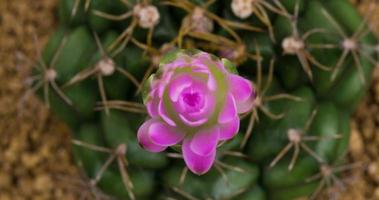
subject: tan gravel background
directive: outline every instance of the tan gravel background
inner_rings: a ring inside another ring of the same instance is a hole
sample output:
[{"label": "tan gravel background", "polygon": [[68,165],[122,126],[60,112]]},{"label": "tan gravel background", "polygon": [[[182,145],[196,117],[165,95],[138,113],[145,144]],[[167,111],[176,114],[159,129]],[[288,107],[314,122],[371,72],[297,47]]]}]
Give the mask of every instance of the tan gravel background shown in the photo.
[{"label": "tan gravel background", "polygon": [[19,101],[26,91],[25,80],[31,69],[31,64],[22,57],[35,58],[35,47],[32,36],[37,35],[39,40],[38,48],[42,48],[54,28],[56,20],[56,0],[0,0],[0,122],[0,200],[36,199],[40,200],[49,199],[75,199],[75,190],[69,190],[70,183],[66,184],[68,177],[79,177],[76,169],[72,163],[69,150],[70,146],[68,129],[51,116],[41,102],[32,96],[25,101]]},{"label": "tan gravel background", "polygon": [[[35,59],[35,46],[33,42],[33,36],[37,36],[39,40],[38,48],[42,48],[55,26],[56,18],[56,6],[57,0],[0,0],[0,148],[0,200],[36,199],[40,200],[49,199],[79,199],[79,192],[76,184],[80,176],[70,158],[70,139],[68,128],[52,117],[47,110],[33,95],[25,101],[19,101],[26,91],[26,78],[31,69],[31,65],[24,57]],[[357,169],[347,175],[350,180],[350,187],[342,193],[341,199],[362,200],[379,200],[379,70],[376,70],[374,80],[369,93],[360,106],[351,125],[353,129],[351,140],[350,155],[352,162],[361,161],[367,162],[367,167],[363,169]],[[374,30],[379,34],[379,8],[377,10],[371,24]],[[356,1],[361,11],[367,9],[368,1]]]}]

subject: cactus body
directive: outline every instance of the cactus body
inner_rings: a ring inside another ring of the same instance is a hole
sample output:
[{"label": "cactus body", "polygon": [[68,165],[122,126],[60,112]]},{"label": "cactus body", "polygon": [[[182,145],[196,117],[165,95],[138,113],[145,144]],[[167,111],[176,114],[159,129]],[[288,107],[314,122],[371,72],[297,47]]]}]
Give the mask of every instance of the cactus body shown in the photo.
[{"label": "cactus body", "polygon": [[[365,22],[347,0],[293,0],[219,1],[187,0],[147,1],[143,4],[138,1],[100,0],[61,0],[59,5],[60,29],[54,34],[43,52],[43,59],[47,64],[54,60],[54,53],[60,49],[51,68],[57,73],[54,80],[70,101],[66,101],[50,86],[48,102],[53,112],[72,128],[74,141],[73,150],[74,158],[94,184],[109,195],[121,199],[154,199],[171,197],[178,199],[236,199],[263,200],[267,199],[284,200],[307,196],[317,197],[317,190],[327,174],[323,173],[321,177],[307,182],[308,178],[335,164],[341,164],[348,145],[350,115],[354,111],[370,80],[375,60],[374,53],[375,39],[366,29]],[[149,75],[165,63],[174,60],[180,51],[171,51],[177,49],[199,49],[227,59],[224,63],[226,68],[251,81],[256,91],[254,107],[241,117],[239,132],[233,139],[227,141],[218,147],[214,165],[207,174],[199,176],[187,171],[182,160],[175,159],[181,152],[180,146],[176,145],[160,153],[150,153],[138,144],[137,131],[148,117],[143,101],[148,90]],[[42,88],[37,92],[43,98],[46,91]],[[158,10],[159,18],[153,13]],[[347,41],[354,34],[354,40]],[[245,3],[248,7],[241,7]]]}]

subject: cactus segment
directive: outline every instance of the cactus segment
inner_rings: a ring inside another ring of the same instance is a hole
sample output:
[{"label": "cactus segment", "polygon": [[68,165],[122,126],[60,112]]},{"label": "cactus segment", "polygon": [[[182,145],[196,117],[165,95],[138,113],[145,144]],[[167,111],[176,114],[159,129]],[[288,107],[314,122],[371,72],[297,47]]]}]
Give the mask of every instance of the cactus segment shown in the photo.
[{"label": "cactus segment", "polygon": [[379,55],[377,41],[366,24],[372,13],[372,9],[361,17],[348,0],[228,0],[224,1],[206,0],[146,0],[142,1],[112,0],[60,0],[58,11],[61,26],[47,44],[35,67],[30,90],[37,93],[59,118],[66,122],[73,131],[72,151],[75,160],[88,178],[86,193],[92,193],[96,197],[103,197],[97,188],[115,199],[214,199],[287,200],[303,197],[317,199],[323,190],[331,197],[344,188],[340,174],[363,164],[346,164],[345,154],[348,148],[350,132],[349,119],[367,88]]}]

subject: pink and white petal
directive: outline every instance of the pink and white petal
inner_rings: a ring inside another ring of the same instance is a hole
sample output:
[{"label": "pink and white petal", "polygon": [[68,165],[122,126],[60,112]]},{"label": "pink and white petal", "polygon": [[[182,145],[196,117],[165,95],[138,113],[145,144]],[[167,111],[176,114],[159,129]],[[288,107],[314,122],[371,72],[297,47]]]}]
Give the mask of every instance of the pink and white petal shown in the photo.
[{"label": "pink and white petal", "polygon": [[192,151],[197,154],[201,156],[207,156],[216,150],[219,137],[219,133],[220,131],[218,127],[212,127],[214,128],[204,129],[206,130],[201,130],[193,135],[193,136],[190,140],[190,146]]},{"label": "pink and white petal", "polygon": [[207,85],[208,87],[211,91],[215,91],[217,88],[217,84],[215,79],[213,75],[214,74],[209,73]]},{"label": "pink and white petal", "polygon": [[151,91],[149,95],[152,95],[150,96],[155,97],[162,98],[163,94],[164,86],[163,81],[159,79],[155,79],[157,80],[154,80],[151,86]]},{"label": "pink and white petal", "polygon": [[177,59],[175,60],[170,63],[165,64],[164,68],[165,66],[165,68],[170,70],[182,67],[184,66],[188,66],[188,61],[184,59]]},{"label": "pink and white petal", "polygon": [[168,93],[170,98],[173,102],[177,102],[179,98],[179,97],[183,90],[191,86],[193,81],[190,75],[181,75],[170,82],[169,85]]},{"label": "pink and white petal", "polygon": [[146,108],[150,117],[154,118],[158,116],[158,110],[159,102],[159,98],[157,97],[153,97],[147,101],[146,104]]},{"label": "pink and white petal", "polygon": [[237,103],[237,111],[239,114],[244,113],[251,111],[252,107],[253,109],[254,103],[254,99],[252,98],[249,99],[243,102]]},{"label": "pink and white petal", "polygon": [[174,75],[174,71],[166,70],[162,75],[162,76],[159,80],[159,84],[158,91],[157,89],[160,98],[162,98],[163,95],[166,88],[168,84],[171,80]]},{"label": "pink and white petal", "polygon": [[194,54],[194,59],[195,61],[199,61],[203,63],[206,61],[211,61],[211,57],[210,54],[209,54],[205,52],[201,52],[197,53],[195,56]]},{"label": "pink and white petal", "polygon": [[163,95],[165,88],[166,84],[165,81],[164,83],[162,79],[161,81],[160,79],[159,84],[157,84],[155,95],[156,95],[160,98],[164,97],[163,96]]},{"label": "pink and white petal", "polygon": [[228,140],[232,138],[238,133],[240,125],[240,120],[238,116],[235,117],[235,118],[228,122],[221,124],[219,124],[220,128],[220,131],[219,140]]},{"label": "pink and white petal", "polygon": [[196,68],[192,70],[194,71],[192,72],[197,72],[202,73],[208,77],[207,82],[207,88],[211,91],[215,91],[217,88],[217,83],[214,77],[214,76],[208,68],[207,69],[203,68]]},{"label": "pink and white petal", "polygon": [[233,94],[227,94],[223,107],[218,117],[218,122],[220,123],[224,123],[230,121],[237,116],[237,106],[233,96],[231,95]]},{"label": "pink and white petal", "polygon": [[166,110],[164,106],[163,100],[161,99],[159,103],[158,110],[159,116],[167,123],[172,126],[176,126],[176,124],[168,115]]},{"label": "pink and white petal", "polygon": [[202,156],[197,154],[193,152],[190,146],[191,142],[188,138],[183,141],[182,149],[184,160],[187,166],[190,170],[192,172],[198,175],[200,175],[204,174],[209,171],[213,164],[216,156],[216,149],[215,149],[206,156]]},{"label": "pink and white petal", "polygon": [[210,115],[213,110],[214,105],[215,103],[214,96],[213,94],[209,92],[205,83],[199,80],[197,80],[193,82],[192,86],[183,90],[183,94],[190,93],[198,93],[200,98],[197,100],[199,100],[198,105],[193,107],[188,105],[184,100],[184,98],[179,98],[178,101],[173,104],[173,106],[176,112],[177,112],[183,116],[187,119],[191,121],[197,121],[197,120],[205,118]]},{"label": "pink and white petal", "polygon": [[205,81],[200,79],[196,79],[198,80],[194,80],[193,84],[191,85],[191,89],[195,91],[197,91],[203,94],[207,94],[210,93],[209,90]]},{"label": "pink and white petal", "polygon": [[203,124],[208,121],[208,118],[204,118],[193,120],[191,120],[185,117],[184,115],[180,114],[179,115],[180,119],[187,125],[191,127],[194,127],[199,126]]},{"label": "pink and white petal", "polygon": [[207,88],[211,91],[215,91],[217,88],[217,84],[215,79],[213,75],[209,70],[207,67],[206,69],[198,66],[200,68],[196,68],[192,69],[193,72],[197,72],[205,74],[208,78],[207,83]]},{"label": "pink and white petal", "polygon": [[192,67],[193,65],[193,71],[196,72],[204,72],[209,71],[208,66],[205,64],[203,60],[195,59],[196,60],[192,60],[191,65]]},{"label": "pink and white petal", "polygon": [[229,74],[228,77],[230,88],[231,91],[238,105],[241,102],[248,100],[253,94],[253,88],[252,83],[248,80],[237,75],[233,74]]},{"label": "pink and white petal", "polygon": [[195,56],[197,57],[191,62],[192,66],[195,66],[193,70],[195,72],[200,72],[205,73],[208,75],[208,79],[207,84],[209,90],[214,91],[217,89],[217,84],[215,79],[213,75],[209,69],[209,64],[215,64],[216,68],[217,66],[217,64],[213,61],[211,59],[210,55],[206,53],[201,53]]},{"label": "pink and white petal", "polygon": [[223,72],[226,72],[224,65],[219,59],[213,59],[211,55],[207,53],[200,53],[202,54],[198,54],[197,59],[198,60],[203,63],[207,64],[211,63],[215,65],[217,68]]},{"label": "pink and white petal", "polygon": [[202,108],[197,112],[188,113],[184,113],[186,114],[185,116],[189,119],[196,119],[208,117],[213,113],[216,102],[215,98],[213,94],[207,94],[204,99],[204,103]]},{"label": "pink and white petal", "polygon": [[225,67],[223,62],[221,61],[223,60],[218,60],[217,62],[216,60],[216,65],[221,71],[225,73],[230,73],[228,71]]},{"label": "pink and white petal", "polygon": [[172,103],[173,109],[176,111],[174,112],[181,113],[186,113],[186,106],[182,99],[180,99],[176,102],[174,102]]},{"label": "pink and white petal", "polygon": [[152,141],[149,134],[149,129],[150,127],[153,123],[159,121],[155,119],[150,119],[142,124],[137,133],[137,138],[141,146],[145,149],[151,152],[160,152],[166,149],[168,147],[164,146],[158,145],[152,142]]},{"label": "pink and white petal", "polygon": [[184,134],[177,129],[177,128],[169,126],[169,125],[163,122],[155,122],[150,125],[148,133],[151,139],[151,141],[158,145],[163,146],[170,146],[174,145],[178,143],[184,138]]}]

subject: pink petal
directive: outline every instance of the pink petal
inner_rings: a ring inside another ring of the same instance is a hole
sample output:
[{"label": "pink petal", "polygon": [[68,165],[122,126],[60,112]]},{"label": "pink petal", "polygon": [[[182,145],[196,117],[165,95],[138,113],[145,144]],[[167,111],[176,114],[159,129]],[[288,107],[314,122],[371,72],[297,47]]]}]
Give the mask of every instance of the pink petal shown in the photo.
[{"label": "pink petal", "polygon": [[210,54],[203,52],[201,52],[193,56],[193,58],[191,64],[196,67],[200,67],[208,69],[208,67],[207,63],[212,62],[210,55]]},{"label": "pink petal", "polygon": [[185,66],[188,66],[188,64],[187,60],[180,58],[178,59],[177,59],[173,61],[170,63],[165,64],[164,68],[170,70],[178,68]]},{"label": "pink petal", "polygon": [[179,114],[180,119],[187,125],[193,127],[199,126],[203,124],[208,121],[208,118],[204,118],[195,120],[191,120],[187,118],[181,114]]},{"label": "pink petal", "polygon": [[159,97],[155,96],[156,92],[154,91],[150,93],[150,98],[146,103],[146,108],[150,117],[155,118],[157,116],[158,116]]},{"label": "pink petal", "polygon": [[238,105],[241,102],[248,100],[253,94],[253,88],[252,83],[248,80],[237,75],[231,74],[229,74],[228,77],[230,88],[233,95]]},{"label": "pink petal", "polygon": [[163,103],[163,102],[162,98],[159,103],[158,110],[159,116],[167,123],[172,126],[176,126],[175,122],[169,117]]},{"label": "pink petal", "polygon": [[180,113],[189,113],[186,110],[186,106],[182,99],[179,98],[178,102],[173,102],[173,104],[172,104],[175,111],[175,112]]},{"label": "pink petal", "polygon": [[237,103],[237,110],[239,114],[244,113],[249,111],[253,108],[254,104],[254,100],[253,98],[249,98],[249,99],[243,102]]},{"label": "pink petal", "polygon": [[165,68],[166,69],[160,78],[160,79],[157,80],[157,83],[155,88],[157,89],[157,93],[161,99],[163,96],[163,94],[167,86],[167,85],[170,81],[174,75],[174,73],[171,69],[171,71]]},{"label": "pink petal", "polygon": [[217,88],[217,84],[215,79],[212,73],[208,70],[194,70],[192,71],[201,72],[207,75],[208,76],[207,85],[208,89],[211,91],[215,91]]},{"label": "pink petal", "polygon": [[152,97],[155,97],[162,98],[163,94],[164,85],[162,80],[158,79],[154,79],[151,84],[151,91],[149,95]]},{"label": "pink petal", "polygon": [[194,121],[198,121],[208,117],[213,111],[215,103],[215,101],[214,94],[210,93],[207,88],[205,83],[201,81],[195,79],[191,86],[185,89],[184,89],[182,94],[191,93],[198,93],[200,96],[199,102],[198,102],[197,106],[189,106],[184,100],[184,96],[180,96],[177,102],[174,102],[173,105],[174,110],[179,114],[181,114],[185,119],[182,120]]},{"label": "pink petal", "polygon": [[194,56],[198,59],[212,60],[211,59],[211,57],[209,53],[204,52],[200,52],[198,53]]},{"label": "pink petal", "polygon": [[217,84],[215,79],[213,75],[209,70],[207,67],[207,69],[201,68],[195,68],[194,67],[193,72],[198,72],[203,73],[208,76],[207,85],[208,89],[212,91],[215,91],[217,88]]},{"label": "pink petal", "polygon": [[220,123],[224,123],[230,121],[235,118],[236,115],[237,117],[237,110],[236,103],[232,95],[230,94],[228,94],[225,99],[225,101],[223,107],[223,108],[220,113],[218,118],[218,122]]},{"label": "pink petal", "polygon": [[169,84],[169,91],[168,89],[170,99],[174,102],[177,102],[182,91],[192,85],[193,80],[192,80],[191,76],[187,75],[183,75],[176,78],[172,81]]},{"label": "pink petal", "polygon": [[220,127],[220,131],[219,140],[228,140],[232,138],[238,133],[240,124],[240,120],[238,116],[237,116],[230,121],[219,125]]},{"label": "pink petal", "polygon": [[208,74],[208,79],[207,84],[209,90],[214,91],[217,89],[217,84],[215,79],[209,68],[208,64],[211,63],[218,67],[218,63],[212,61],[210,55],[206,53],[200,53],[199,55],[198,53],[192,62],[192,66],[195,66],[193,70],[194,71],[198,72],[202,72]]},{"label": "pink petal", "polygon": [[209,171],[213,164],[216,156],[216,149],[213,150],[209,155],[205,156],[203,156],[199,155],[192,151],[190,147],[191,141],[187,139],[186,138],[183,142],[182,149],[184,160],[188,168],[194,173],[198,175],[200,175],[204,174]]},{"label": "pink petal", "polygon": [[178,143],[184,138],[184,134],[183,134],[175,128],[161,122],[155,122],[150,125],[149,130],[148,132],[152,142],[153,142],[158,145],[163,146],[170,146],[174,145]]},{"label": "pink petal", "polygon": [[139,143],[147,150],[151,152],[160,152],[166,149],[166,147],[164,146],[158,145],[152,142],[149,133],[149,129],[150,127],[153,123],[159,121],[155,119],[151,119],[143,123],[142,126],[138,129],[137,136]]},{"label": "pink petal", "polygon": [[228,69],[227,71],[222,60],[218,60],[216,63],[216,64],[220,70],[226,73],[228,72]]},{"label": "pink petal", "polygon": [[214,74],[209,73],[209,75],[207,84],[208,88],[212,91],[215,91],[217,88],[217,84],[215,79],[213,75]]},{"label": "pink petal", "polygon": [[204,102],[202,106],[202,108],[197,111],[189,112],[183,104],[185,104],[180,100],[173,105],[175,109],[179,114],[180,119],[187,125],[192,127],[199,126],[207,122],[209,118],[209,117],[213,112],[215,103],[215,99],[211,94],[207,94],[205,97]]},{"label": "pink petal", "polygon": [[195,133],[193,137],[190,140],[190,146],[192,151],[197,154],[201,156],[207,156],[211,154],[212,152],[216,150],[218,140],[220,131],[218,127],[214,127],[209,129],[203,130],[198,131],[200,132]]},{"label": "pink petal", "polygon": [[193,66],[193,71],[196,72],[208,72],[209,70],[207,65],[201,60],[197,60],[199,59],[195,60],[192,60],[191,64],[189,65]]},{"label": "pink petal", "polygon": [[207,117],[207,116],[211,115],[214,109],[216,102],[215,98],[213,94],[207,94],[204,99],[204,103],[203,106],[198,112],[186,113],[188,118],[192,119],[195,118]]}]

